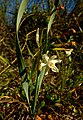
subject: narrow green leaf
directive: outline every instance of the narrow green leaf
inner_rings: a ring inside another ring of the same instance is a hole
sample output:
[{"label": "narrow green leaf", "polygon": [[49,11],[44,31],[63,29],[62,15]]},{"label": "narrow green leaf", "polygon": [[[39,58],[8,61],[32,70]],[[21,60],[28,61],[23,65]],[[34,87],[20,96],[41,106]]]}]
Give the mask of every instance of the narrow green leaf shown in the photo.
[{"label": "narrow green leaf", "polygon": [[18,43],[18,39],[16,42],[16,51],[18,63],[19,71],[20,73],[25,69],[24,60],[22,55],[22,51],[20,47],[20,44]]},{"label": "narrow green leaf", "polygon": [[35,59],[32,66],[31,71],[31,72],[30,78],[31,80],[34,73],[35,69],[37,65],[37,59]]},{"label": "narrow green leaf", "polygon": [[16,40],[16,51],[18,63],[19,70],[20,74],[25,68],[24,60],[22,54],[22,49],[21,51],[20,43],[18,35],[19,26],[22,18],[23,14],[28,2],[28,0],[22,0],[18,13],[17,17],[16,28],[17,39]]},{"label": "narrow green leaf", "polygon": [[[19,72],[22,78],[23,84],[23,88],[25,92],[28,102],[29,104],[29,92],[28,94],[29,82],[27,80],[27,75],[26,68],[24,62],[24,58],[23,58],[21,49],[19,43],[18,45],[18,40],[16,46],[16,51],[18,63]],[[26,81],[27,81],[27,82],[26,83]]]},{"label": "narrow green leaf", "polygon": [[16,31],[20,30],[19,29],[19,26],[24,12],[26,8],[28,1],[29,0],[22,0],[18,13],[16,26]]},{"label": "narrow green leaf", "polygon": [[28,82],[25,81],[23,84],[23,88],[25,92],[27,99],[27,100],[29,104],[29,96],[27,95],[29,95],[28,91],[29,87]]},{"label": "narrow green leaf", "polygon": [[29,105],[29,91],[28,93],[29,89],[29,81],[27,79],[27,74],[25,65],[24,60],[22,53],[22,52],[19,39],[18,34],[19,29],[21,20],[25,9],[27,5],[28,1],[29,0],[22,0],[18,13],[16,27],[16,36],[17,34],[16,43],[16,51],[18,63],[19,72],[22,78],[23,86],[23,88],[25,92],[28,102]]},{"label": "narrow green leaf", "polygon": [[42,47],[42,43],[44,31],[45,30],[47,29],[45,28],[44,27],[41,33],[40,40],[40,47]]},{"label": "narrow green leaf", "polygon": [[26,45],[29,55],[31,55],[33,59],[34,57],[34,56],[29,47],[27,43]]},{"label": "narrow green leaf", "polygon": [[[50,29],[54,19],[56,14],[56,11],[54,12],[53,13],[50,18],[48,25],[47,32],[47,36],[48,34]],[[55,7],[54,5],[52,12],[53,11],[54,11]]]},{"label": "narrow green leaf", "polygon": [[36,86],[35,91],[34,100],[33,109],[32,107],[33,114],[35,114],[36,106],[38,98],[39,93],[41,86],[42,82],[45,72],[46,67],[43,67],[41,72],[40,73],[36,82]]}]

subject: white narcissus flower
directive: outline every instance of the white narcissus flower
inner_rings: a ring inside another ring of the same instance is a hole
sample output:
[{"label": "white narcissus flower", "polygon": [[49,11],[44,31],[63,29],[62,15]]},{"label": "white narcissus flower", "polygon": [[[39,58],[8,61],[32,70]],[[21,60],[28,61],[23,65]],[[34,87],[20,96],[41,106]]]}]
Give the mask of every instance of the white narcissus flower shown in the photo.
[{"label": "white narcissus flower", "polygon": [[54,55],[49,58],[47,55],[48,54],[44,54],[42,58],[42,61],[40,65],[40,72],[42,68],[42,67],[46,66],[46,71],[45,75],[47,75],[50,68],[53,72],[59,72],[59,70],[56,66],[55,64],[57,63],[61,63],[62,60],[58,60],[54,58],[58,58],[56,57],[58,56]]}]

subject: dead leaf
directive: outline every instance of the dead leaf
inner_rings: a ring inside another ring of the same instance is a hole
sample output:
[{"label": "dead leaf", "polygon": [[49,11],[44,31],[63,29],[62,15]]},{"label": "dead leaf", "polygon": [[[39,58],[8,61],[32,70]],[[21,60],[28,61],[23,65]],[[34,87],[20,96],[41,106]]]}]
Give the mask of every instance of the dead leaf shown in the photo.
[{"label": "dead leaf", "polygon": [[36,116],[36,120],[42,120],[37,114]]},{"label": "dead leaf", "polygon": [[52,115],[50,113],[48,116],[48,120],[53,120]]}]

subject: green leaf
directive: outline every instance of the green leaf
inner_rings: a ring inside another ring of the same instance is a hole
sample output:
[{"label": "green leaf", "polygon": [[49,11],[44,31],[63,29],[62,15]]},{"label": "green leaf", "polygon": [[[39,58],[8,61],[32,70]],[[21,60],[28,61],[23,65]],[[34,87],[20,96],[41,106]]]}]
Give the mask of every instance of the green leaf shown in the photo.
[{"label": "green leaf", "polygon": [[27,98],[28,104],[29,102],[29,95],[28,97],[29,93],[28,94],[29,87],[28,82],[25,81],[23,84],[23,88],[25,92]]},{"label": "green leaf", "polygon": [[31,69],[31,73],[30,78],[31,80],[34,73],[35,69],[37,65],[37,60],[36,58],[33,62],[32,68]]},{"label": "green leaf", "polygon": [[44,99],[41,103],[40,109],[41,108],[45,106],[45,102]]},{"label": "green leaf", "polygon": [[16,25],[16,36],[17,34],[16,43],[16,51],[18,63],[19,72],[21,77],[22,77],[23,87],[24,90],[28,101],[28,105],[29,103],[29,91],[28,93],[29,89],[29,81],[27,79],[27,74],[25,65],[24,60],[22,53],[22,52],[19,39],[18,34],[19,29],[21,20],[26,7],[28,2],[28,0],[22,0],[18,13]]},{"label": "green leaf", "polygon": [[24,12],[26,8],[28,1],[29,0],[22,0],[18,13],[17,17],[16,30],[17,32],[19,30],[19,26]]},{"label": "green leaf", "polygon": [[36,85],[34,98],[34,100],[33,104],[34,102],[32,110],[33,114],[35,114],[37,101],[38,99],[39,92],[41,87],[42,82],[45,72],[46,67],[43,67],[42,70],[39,75],[37,80],[36,81]]},{"label": "green leaf", "polygon": [[18,35],[19,26],[22,18],[23,14],[28,2],[28,0],[22,0],[18,13],[17,17],[16,28],[17,39],[16,40],[16,51],[18,63],[19,70],[20,74],[21,74],[21,73],[25,68],[24,59],[22,55],[22,51],[20,45],[20,43]]},{"label": "green leaf", "polygon": [[[50,29],[54,19],[56,14],[56,11],[54,12],[53,13],[50,18],[48,25],[47,32],[47,36],[48,34]],[[52,12],[53,11],[54,11],[55,7],[54,5]]]}]

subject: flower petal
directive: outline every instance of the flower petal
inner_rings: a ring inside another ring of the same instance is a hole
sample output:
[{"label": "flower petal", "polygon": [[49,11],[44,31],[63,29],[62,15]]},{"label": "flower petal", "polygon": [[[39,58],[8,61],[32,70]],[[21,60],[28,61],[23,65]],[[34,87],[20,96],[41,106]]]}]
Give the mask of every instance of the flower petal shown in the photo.
[{"label": "flower petal", "polygon": [[48,62],[49,58],[45,53],[43,56],[43,58],[44,62]]},{"label": "flower petal", "polygon": [[55,67],[55,63],[54,60],[52,60],[48,62],[48,66],[51,68],[54,68]]},{"label": "flower petal", "polygon": [[45,75],[48,75],[48,73],[50,69],[48,66],[46,68]]},{"label": "flower petal", "polygon": [[55,55],[54,55],[50,57],[50,60],[52,60],[58,57]]},{"label": "flower petal", "polygon": [[56,64],[57,63],[61,63],[62,60],[50,60],[50,62]]},{"label": "flower petal", "polygon": [[59,70],[56,66],[50,69],[53,71],[54,72],[59,72]]},{"label": "flower petal", "polygon": [[40,71],[43,69],[41,68],[47,65],[44,63],[40,63],[39,68]]},{"label": "flower petal", "polygon": [[48,71],[44,74],[47,75],[48,75]]},{"label": "flower petal", "polygon": [[67,56],[70,56],[73,50],[74,49],[69,49],[71,50],[67,50],[65,51]]},{"label": "flower petal", "polygon": [[47,65],[45,63],[41,63],[41,67],[43,67]]}]

